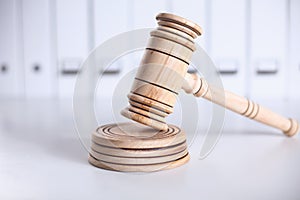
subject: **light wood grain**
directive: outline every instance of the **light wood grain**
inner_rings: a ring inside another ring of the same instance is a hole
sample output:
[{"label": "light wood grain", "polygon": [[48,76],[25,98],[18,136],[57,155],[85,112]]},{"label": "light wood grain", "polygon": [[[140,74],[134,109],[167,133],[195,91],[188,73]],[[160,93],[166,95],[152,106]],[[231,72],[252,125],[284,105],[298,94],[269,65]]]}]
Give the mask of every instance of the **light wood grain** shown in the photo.
[{"label": "light wood grain", "polygon": [[178,62],[178,58],[176,58],[166,54],[163,54],[154,50],[149,50],[145,49],[145,54],[141,62],[136,75],[136,78],[147,81],[147,82],[157,84],[175,92],[179,92],[181,88],[181,83],[183,80],[182,76],[186,74],[188,68],[188,64],[184,62]]},{"label": "light wood grain", "polygon": [[[197,97],[201,97],[220,105],[234,112],[267,125],[282,130],[286,136],[294,136],[299,130],[299,125],[297,121],[293,119],[286,118],[245,98],[209,85],[203,78],[199,79],[198,75],[187,73],[188,66],[193,52],[196,48],[193,41],[197,36],[202,34],[202,30],[200,26],[184,18],[168,13],[159,13],[156,18],[159,26],[155,30],[150,33],[149,41],[137,74],[133,86],[131,92],[128,96],[131,102],[136,102],[121,112],[126,117],[159,130],[167,130],[168,128],[164,120],[165,114],[159,114],[154,108],[167,114],[172,113],[174,108],[176,96],[181,88],[188,93],[192,93]],[[146,86],[140,86],[142,81]],[[154,109],[148,109],[152,106]]]},{"label": "light wood grain", "polygon": [[133,93],[134,91],[129,94],[128,95],[129,100],[140,103],[141,104],[148,106],[154,109],[161,110],[159,111],[164,112],[168,114],[172,113],[174,109],[173,106],[168,105],[163,103],[151,98],[137,93]]},{"label": "light wood grain", "polygon": [[176,126],[170,125],[167,131],[158,131],[152,128],[135,123],[121,123],[117,124],[110,124],[99,127],[92,135],[92,144],[89,153],[89,162],[94,165],[101,168],[119,171],[153,171],[160,170],[163,168],[173,167],[181,165],[188,161],[188,151],[186,141],[186,136],[184,132]]},{"label": "light wood grain", "polygon": [[91,149],[97,152],[101,152],[103,154],[116,156],[123,157],[127,157],[138,158],[143,157],[141,158],[150,157],[156,157],[169,155],[174,154],[176,154],[187,149],[187,145],[186,142],[184,142],[180,144],[166,147],[159,148],[139,149],[135,149],[129,148],[131,149],[123,148],[115,148],[101,145],[94,142],[92,142],[91,147]]},{"label": "light wood grain", "polygon": [[[165,92],[166,88],[160,87],[156,85],[150,84],[149,83],[144,81],[141,79],[135,79],[131,89],[133,92],[138,94],[145,95],[149,96],[151,99],[155,99],[155,100],[167,105],[171,106],[170,107],[174,105],[176,101],[177,93],[173,91],[171,91]],[[164,93],[164,95],[160,95],[163,93]]]},{"label": "light wood grain", "polygon": [[156,18],[158,21],[171,22],[174,24],[177,24],[187,28],[197,34],[195,38],[203,33],[203,31],[201,27],[195,23],[189,20],[179,16],[169,13],[161,13],[157,15]]},{"label": "light wood grain", "polygon": [[217,88],[210,86],[205,79],[201,78],[199,87],[194,89],[194,90],[198,91],[193,94],[197,97],[202,97],[206,99],[222,106],[232,111],[249,118],[259,122],[278,129],[288,136],[292,136],[296,134],[299,130],[299,125],[296,120],[287,118],[280,115],[252,101],[228,91],[221,90]]},{"label": "light wood grain", "polygon": [[166,26],[162,26],[164,25],[157,27],[157,30],[165,31],[166,32],[173,33],[190,41],[193,42],[194,38],[192,37],[188,34],[186,34],[182,33],[182,31]]},{"label": "light wood grain", "polygon": [[129,107],[122,110],[121,113],[124,116],[132,120],[137,122],[151,127],[157,130],[161,130],[163,131],[168,130],[169,127],[168,126],[166,123],[167,122],[159,121],[158,121],[148,116],[142,115],[141,113],[133,112],[131,108],[133,107],[131,106],[129,106]]},{"label": "light wood grain", "polygon": [[187,154],[187,149],[177,153],[163,156],[149,157],[128,157],[112,155],[104,154],[96,151],[92,149],[91,151],[90,149],[90,154],[95,158],[100,161],[118,164],[133,165],[142,165],[153,164],[170,162],[181,158]]},{"label": "light wood grain", "polygon": [[[164,27],[151,32],[150,33],[151,36],[160,38],[172,41],[173,43],[174,41],[176,45],[177,43],[185,47],[189,48],[192,52],[196,50],[195,46],[193,41],[187,38],[180,35],[182,37],[178,37],[178,32],[176,36],[174,33],[176,32],[169,32],[171,31],[165,28],[167,27]],[[187,60],[188,62],[191,60]]]},{"label": "light wood grain", "polygon": [[100,127],[92,134],[92,139],[95,143],[106,146],[117,148],[141,149],[158,148],[166,147],[183,143],[186,139],[185,133],[179,128],[173,125],[169,125],[167,131],[159,131],[146,126],[141,125],[136,123],[122,123],[118,124],[105,125]]},{"label": "light wood grain", "polygon": [[140,108],[149,112],[154,113],[160,116],[164,117],[168,116],[168,113],[162,111],[150,106],[136,102],[129,99],[130,106],[131,104],[132,106]]},{"label": "light wood grain", "polygon": [[[164,54],[171,55],[186,62],[187,63],[189,63],[192,55],[192,50],[182,45],[171,40],[169,40],[155,36],[154,35],[156,34],[151,34],[153,35],[149,40],[147,46],[148,49],[154,49],[157,51],[163,52]],[[158,31],[152,31],[155,32],[160,32]]]},{"label": "light wood grain", "polygon": [[190,158],[188,153],[187,155],[181,158],[180,159],[165,163],[161,163],[144,165],[127,165],[111,163],[100,161],[95,158],[91,156],[89,156],[89,162],[93,165],[100,168],[110,170],[126,172],[152,172],[157,171],[170,169],[181,166],[182,165],[188,162]]},{"label": "light wood grain", "polygon": [[158,25],[161,25],[159,26],[165,28],[165,27],[174,29],[180,31],[180,34],[183,36],[187,38],[191,37],[193,39],[197,37],[197,34],[192,31],[191,30],[187,28],[182,26],[175,23],[163,21],[158,21]]},{"label": "light wood grain", "polygon": [[[162,13],[157,16],[159,27],[150,33],[150,38],[145,51],[129,95],[128,94],[130,106],[127,108],[121,111],[121,114],[126,117],[138,122],[152,127],[159,130],[167,130],[168,128],[165,122],[164,117],[168,114],[172,113],[174,105],[176,102],[176,97],[182,86],[188,68],[189,62],[192,56],[193,52],[196,48],[192,39],[201,34],[202,30],[199,26],[183,18],[170,14]],[[163,114],[157,112],[157,110],[162,111]],[[149,109],[150,107],[154,109]]]}]

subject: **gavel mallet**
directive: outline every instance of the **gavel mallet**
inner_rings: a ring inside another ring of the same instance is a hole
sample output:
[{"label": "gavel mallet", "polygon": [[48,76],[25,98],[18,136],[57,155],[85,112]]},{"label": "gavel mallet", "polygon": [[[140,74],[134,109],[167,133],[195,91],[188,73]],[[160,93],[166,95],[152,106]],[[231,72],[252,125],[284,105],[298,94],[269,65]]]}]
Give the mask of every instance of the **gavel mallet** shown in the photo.
[{"label": "gavel mallet", "polygon": [[173,107],[176,101],[176,96],[181,88],[188,93],[192,93],[197,97],[202,97],[210,101],[249,118],[273,127],[282,130],[285,135],[292,136],[298,133],[299,125],[296,120],[286,118],[243,97],[239,96],[224,90],[224,102],[217,98],[213,98],[211,87],[204,78],[200,78],[195,74],[191,74],[187,72],[191,57],[196,48],[193,40],[202,34],[202,28],[194,23],[181,17],[167,13],[161,13],[156,16],[158,23],[158,27],[150,33],[150,38],[132,86],[131,91],[128,95],[130,105],[120,112],[122,115],[135,121],[154,128],[158,130],[167,130],[168,126],[164,118],[169,114],[173,112]]}]

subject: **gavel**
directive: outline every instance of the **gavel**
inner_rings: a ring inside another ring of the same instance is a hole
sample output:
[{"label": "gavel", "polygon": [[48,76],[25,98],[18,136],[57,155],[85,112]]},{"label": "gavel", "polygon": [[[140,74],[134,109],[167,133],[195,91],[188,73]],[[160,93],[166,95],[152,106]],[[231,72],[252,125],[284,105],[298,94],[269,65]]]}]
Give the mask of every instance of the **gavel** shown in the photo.
[{"label": "gavel", "polygon": [[[176,102],[176,97],[181,89],[188,93],[192,93],[197,97],[202,97],[210,101],[249,118],[281,130],[286,136],[293,136],[299,131],[299,125],[297,121],[293,119],[284,117],[245,98],[229,92],[214,88],[203,78],[199,78],[197,74],[192,74],[188,73],[188,68],[193,53],[196,49],[194,39],[202,34],[202,30],[200,26],[191,21],[175,15],[167,13],[161,13],[156,16],[158,23],[158,27],[150,33],[151,36],[149,40],[128,97],[130,106],[121,111],[122,115],[137,122],[154,128],[158,130],[166,130],[169,128],[164,118],[174,111],[174,105]],[[215,91],[223,92],[224,102],[219,98],[213,98],[213,92],[216,93]]]}]

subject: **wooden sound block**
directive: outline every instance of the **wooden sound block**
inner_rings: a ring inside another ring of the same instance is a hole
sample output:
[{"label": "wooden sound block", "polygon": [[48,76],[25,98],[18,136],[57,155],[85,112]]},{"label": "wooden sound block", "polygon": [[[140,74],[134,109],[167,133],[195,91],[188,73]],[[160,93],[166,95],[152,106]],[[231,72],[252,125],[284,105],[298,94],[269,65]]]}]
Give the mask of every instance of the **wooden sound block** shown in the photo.
[{"label": "wooden sound block", "polygon": [[179,128],[171,124],[166,131],[159,131],[154,129],[150,127],[135,123],[129,122],[131,123],[125,123],[105,125],[98,128],[92,135],[92,141],[98,144],[110,147],[119,148],[138,149],[161,148],[179,144],[185,142],[186,136],[184,132]]},{"label": "wooden sound block", "polygon": [[97,144],[93,142],[92,142],[91,146],[91,150],[107,155],[112,155],[122,157],[131,157],[135,158],[144,157],[153,157],[164,156],[174,154],[176,154],[188,148],[186,142],[184,142],[180,144],[167,147],[158,148],[140,149],[135,149],[117,148],[109,147]]},{"label": "wooden sound block", "polygon": [[98,128],[92,135],[92,141],[90,153],[89,162],[94,165],[101,168],[119,171],[145,171],[159,171],[157,170],[172,168],[183,164],[187,162],[189,157],[188,154],[185,133],[179,128],[173,125],[169,125],[169,128],[165,131],[158,131],[152,128],[136,123],[129,122],[131,123],[125,123],[105,125]]},{"label": "wooden sound block", "polygon": [[105,162],[97,160],[97,159],[90,155],[88,161],[93,165],[97,167],[109,170],[127,172],[152,172],[157,171],[170,169],[181,166],[182,165],[188,162],[190,158],[188,153],[186,155],[176,160],[170,162],[162,163],[151,164],[139,165],[134,165],[118,164]]}]

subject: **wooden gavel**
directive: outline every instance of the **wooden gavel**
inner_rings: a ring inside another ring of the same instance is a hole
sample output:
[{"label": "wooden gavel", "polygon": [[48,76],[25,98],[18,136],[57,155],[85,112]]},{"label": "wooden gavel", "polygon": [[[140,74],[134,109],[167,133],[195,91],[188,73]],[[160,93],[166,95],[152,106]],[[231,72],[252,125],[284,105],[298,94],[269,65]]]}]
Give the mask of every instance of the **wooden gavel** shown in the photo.
[{"label": "wooden gavel", "polygon": [[[161,13],[156,16],[159,26],[152,32],[146,48],[141,62],[132,86],[131,91],[128,95],[130,106],[121,111],[122,115],[133,120],[159,130],[167,130],[168,126],[164,118],[169,114],[173,112],[177,94],[181,88],[188,93],[192,93],[197,97],[202,97],[210,101],[218,104],[232,111],[283,131],[286,136],[294,136],[298,131],[299,125],[296,120],[286,118],[251,101],[227,91],[211,87],[204,78],[200,78],[195,74],[191,74],[187,72],[191,57],[196,48],[194,43],[194,39],[202,34],[202,28],[194,23],[181,17],[171,14],[165,13]],[[216,98],[218,93],[224,93],[223,98]]]}]

